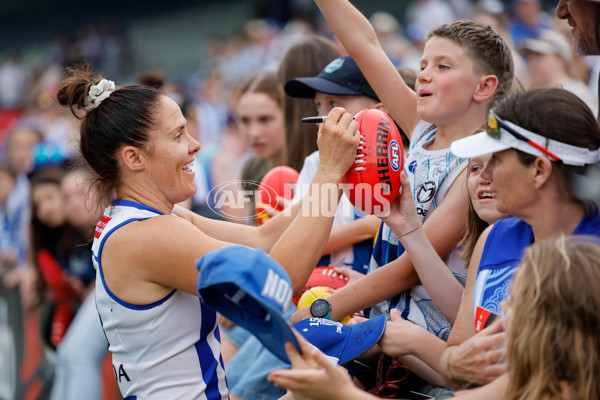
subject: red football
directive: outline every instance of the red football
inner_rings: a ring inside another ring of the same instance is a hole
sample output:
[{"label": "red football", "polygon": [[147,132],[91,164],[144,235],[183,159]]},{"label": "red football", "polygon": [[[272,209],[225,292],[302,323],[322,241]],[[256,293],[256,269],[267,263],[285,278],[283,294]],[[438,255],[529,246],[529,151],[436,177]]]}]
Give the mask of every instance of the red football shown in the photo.
[{"label": "red football", "polygon": [[[304,287],[303,292],[314,287],[324,286],[333,289],[337,289],[346,285],[348,281],[347,277],[336,272],[332,266],[321,266],[314,269]],[[298,296],[292,299],[296,307],[301,296]]]},{"label": "red football", "polygon": [[359,130],[361,138],[354,163],[343,178],[344,190],[351,203],[360,210],[368,214],[379,212],[389,207],[397,195],[400,188],[400,174],[403,170],[404,158],[402,141],[398,130],[392,119],[385,113],[376,109],[368,109],[360,111],[354,118],[359,124]]},{"label": "red football", "polygon": [[283,206],[279,205],[276,198],[280,196],[289,200],[293,199],[294,193],[294,187],[299,174],[295,169],[287,166],[278,166],[270,170],[265,174],[260,183],[256,193],[256,206],[257,222],[260,226],[271,217],[265,211],[266,204],[277,211],[283,211]]}]

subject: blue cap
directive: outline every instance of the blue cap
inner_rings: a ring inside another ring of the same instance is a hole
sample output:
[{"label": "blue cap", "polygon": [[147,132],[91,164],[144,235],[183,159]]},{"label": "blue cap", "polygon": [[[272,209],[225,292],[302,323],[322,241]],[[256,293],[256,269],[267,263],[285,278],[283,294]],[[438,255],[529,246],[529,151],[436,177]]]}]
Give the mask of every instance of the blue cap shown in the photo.
[{"label": "blue cap", "polygon": [[316,318],[311,318],[300,321],[294,324],[294,328],[312,344],[328,356],[337,360],[338,364],[344,364],[354,359],[375,345],[381,338],[385,329],[385,315],[382,314],[374,318],[352,326],[348,326],[331,320]]},{"label": "blue cap", "polygon": [[236,324],[247,330],[259,339],[266,348],[283,361],[289,362],[284,346],[285,342],[292,342],[300,352],[300,347],[288,321],[282,315],[291,303],[292,287],[288,274],[277,262],[260,249],[252,249],[238,245],[234,245],[209,252],[195,262],[199,273],[197,289],[203,302]]},{"label": "blue cap", "polygon": [[378,97],[351,56],[346,56],[335,59],[331,62],[315,77],[304,77],[292,79],[285,83],[284,90],[288,96],[301,98],[314,98],[316,91],[328,94],[337,95],[342,95],[367,96],[379,101]]}]

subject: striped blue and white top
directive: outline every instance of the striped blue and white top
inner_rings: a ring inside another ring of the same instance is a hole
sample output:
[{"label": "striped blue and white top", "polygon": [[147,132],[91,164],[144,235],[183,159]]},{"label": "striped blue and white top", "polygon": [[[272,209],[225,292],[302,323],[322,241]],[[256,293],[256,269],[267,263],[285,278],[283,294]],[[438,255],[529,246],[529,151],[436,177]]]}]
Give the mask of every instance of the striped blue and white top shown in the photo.
[{"label": "striped blue and white top", "polygon": [[[457,158],[451,153],[449,148],[438,150],[428,150],[427,146],[435,139],[436,126],[421,120],[414,129],[405,163],[404,171],[410,182],[419,218],[423,222],[436,209],[448,192],[455,180],[468,164],[468,160]],[[440,338],[447,339],[451,328],[450,324],[433,303],[420,281],[409,290],[393,298],[379,304],[371,309],[371,318],[385,312],[389,319],[389,310],[396,307],[403,317],[429,330]],[[371,272],[398,258],[405,251],[402,245],[388,226],[382,223],[375,244],[369,268]],[[461,260],[462,246],[456,246],[444,259],[448,267],[463,285],[466,281],[467,272],[465,263]]]}]

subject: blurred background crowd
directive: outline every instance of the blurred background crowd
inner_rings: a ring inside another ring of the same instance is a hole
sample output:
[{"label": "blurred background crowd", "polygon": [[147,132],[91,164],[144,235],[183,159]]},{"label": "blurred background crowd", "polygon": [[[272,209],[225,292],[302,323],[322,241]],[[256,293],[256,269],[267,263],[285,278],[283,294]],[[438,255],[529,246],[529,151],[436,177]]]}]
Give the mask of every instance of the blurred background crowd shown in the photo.
[{"label": "blurred background crowd", "polygon": [[[64,0],[45,2],[28,1],[1,6],[0,45],[0,157],[6,159],[6,137],[16,126],[25,125],[41,133],[44,139],[59,144],[68,155],[77,150],[69,139],[73,134],[73,126],[52,100],[56,84],[61,79],[64,67],[84,60],[89,62],[106,77],[120,84],[139,82],[141,76],[150,72],[160,75],[166,85],[164,89],[179,102],[191,105],[197,113],[198,136],[204,146],[218,144],[231,116],[231,98],[239,83],[261,71],[275,70],[286,49],[297,40],[313,33],[334,39],[326,23],[311,0],[262,0],[246,1],[224,0],[218,2],[181,0],[167,3],[156,1],[104,1],[100,10],[91,11],[86,4]],[[468,18],[490,25],[512,44],[518,57],[517,76],[526,88],[560,83],[575,88],[592,107],[596,107],[596,93],[588,94],[583,86],[596,88],[595,57],[584,60],[572,54],[566,21],[555,21],[552,2],[517,0],[417,0],[412,2],[356,0],[354,4],[370,18],[385,48],[398,67],[408,67],[417,71],[424,37],[431,28],[456,19]],[[526,39],[537,37],[540,30],[550,28],[563,35],[551,38],[549,42],[524,45]]]},{"label": "blurred background crowd", "polygon": [[[254,154],[247,137],[239,132],[236,117],[236,102],[243,83],[260,72],[276,71],[287,49],[299,40],[313,34],[332,39],[345,54],[312,0],[242,0],[198,1],[186,0],[160,1],[106,0],[98,4],[65,0],[26,0],[0,4],[0,278],[0,358],[0,399],[44,398],[44,374],[51,374],[51,354],[64,335],[72,315],[87,295],[94,272],[72,260],[84,257],[79,250],[88,242],[84,233],[96,215],[86,215],[81,206],[91,197],[82,195],[85,178],[76,185],[66,179],[76,169],[78,121],[55,102],[55,92],[67,66],[85,61],[118,85],[141,83],[159,88],[179,103],[188,119],[188,130],[203,146],[197,157],[198,192],[189,207],[209,216],[223,218],[211,212],[209,191],[222,183],[242,178],[242,167]],[[426,33],[441,24],[465,18],[490,25],[512,45],[518,81],[525,88],[561,86],[579,95],[596,114],[598,110],[597,79],[600,68],[598,57],[575,56],[567,23],[554,18],[554,2],[538,0],[354,0],[354,4],[370,19],[384,48],[397,67],[417,71]],[[44,248],[60,249],[67,276],[64,283],[52,281],[52,264],[42,268],[43,291],[27,278],[27,263],[44,264]],[[51,296],[54,309],[49,314],[38,310],[42,296]],[[113,386],[104,391],[105,398],[115,398]],[[38,332],[46,329],[45,341],[38,340]],[[45,329],[44,315],[52,315]],[[68,303],[68,311],[59,312],[63,304]],[[38,325],[30,326],[34,314]],[[109,363],[107,377],[113,372]],[[289,165],[299,170],[302,165]]]}]

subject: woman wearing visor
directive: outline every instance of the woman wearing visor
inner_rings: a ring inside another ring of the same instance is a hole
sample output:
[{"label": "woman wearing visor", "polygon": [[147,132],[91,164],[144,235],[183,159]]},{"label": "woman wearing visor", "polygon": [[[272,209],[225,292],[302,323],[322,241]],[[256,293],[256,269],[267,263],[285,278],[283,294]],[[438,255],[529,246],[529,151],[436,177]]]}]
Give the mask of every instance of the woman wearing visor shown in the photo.
[{"label": "woman wearing visor", "polygon": [[500,313],[499,303],[507,298],[511,280],[526,248],[534,242],[563,235],[589,235],[600,237],[600,217],[594,204],[586,201],[581,190],[571,186],[576,182],[583,182],[589,169],[597,169],[600,156],[600,130],[591,111],[578,97],[563,89],[554,88],[518,93],[505,98],[490,112],[486,131],[454,142],[450,151],[462,158],[471,158],[493,154],[480,173],[480,178],[490,182],[489,190],[498,210],[513,217],[497,221],[480,235],[471,257],[466,286],[452,332],[447,343],[408,321],[393,316],[386,326],[386,332],[379,344],[383,352],[392,356],[415,356],[440,373],[449,385],[459,388],[490,383],[477,392],[487,399],[501,399],[507,383],[506,368],[505,333],[499,320],[492,322]]},{"label": "woman wearing visor", "polygon": [[589,235],[600,237],[600,218],[596,205],[585,200],[586,184],[598,185],[600,182],[586,182],[586,174],[598,169],[600,140],[600,130],[592,113],[578,97],[565,90],[553,87],[514,94],[501,101],[489,114],[486,131],[454,142],[450,151],[462,158],[470,158],[493,153],[480,175],[491,182],[491,191],[498,210],[514,217],[498,221],[483,232],[478,241],[472,257],[465,291],[447,348],[441,359],[442,371],[447,380],[458,386],[462,383],[487,383],[505,368],[505,364],[496,364],[505,358],[504,335],[498,323],[475,336],[500,314],[500,302],[508,297],[510,282],[526,248],[532,243],[561,235]]}]

